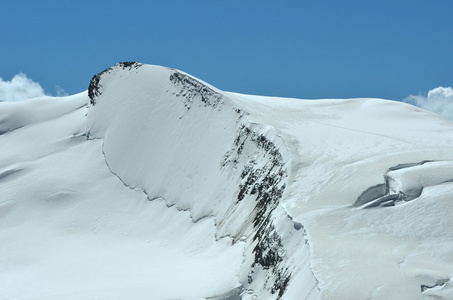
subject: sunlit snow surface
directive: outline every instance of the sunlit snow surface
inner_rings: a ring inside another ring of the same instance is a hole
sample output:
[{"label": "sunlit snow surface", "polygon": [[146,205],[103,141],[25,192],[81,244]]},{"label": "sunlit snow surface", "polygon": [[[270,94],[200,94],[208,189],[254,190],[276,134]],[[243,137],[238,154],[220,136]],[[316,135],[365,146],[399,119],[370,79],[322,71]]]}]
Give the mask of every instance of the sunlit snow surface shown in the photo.
[{"label": "sunlit snow surface", "polygon": [[119,64],[94,78],[88,92],[62,98],[39,98],[26,101],[0,104],[0,299],[385,299],[453,299],[453,159],[453,123],[407,104],[377,99],[327,100],[304,100],[262,97],[223,92],[182,72],[162,67],[135,64]]}]

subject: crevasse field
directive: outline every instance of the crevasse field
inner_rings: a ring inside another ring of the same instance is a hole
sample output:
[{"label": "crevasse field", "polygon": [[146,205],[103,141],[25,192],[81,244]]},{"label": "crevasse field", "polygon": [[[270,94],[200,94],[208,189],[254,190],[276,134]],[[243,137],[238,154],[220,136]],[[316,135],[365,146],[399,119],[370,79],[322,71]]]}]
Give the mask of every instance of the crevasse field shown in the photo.
[{"label": "crevasse field", "polygon": [[305,100],[251,96],[221,91],[181,71],[136,63],[121,63],[94,76],[86,92],[63,98],[37,98],[22,102],[1,102],[0,110],[0,299],[373,299],[453,299],[453,123],[433,114],[407,104],[379,99]]}]

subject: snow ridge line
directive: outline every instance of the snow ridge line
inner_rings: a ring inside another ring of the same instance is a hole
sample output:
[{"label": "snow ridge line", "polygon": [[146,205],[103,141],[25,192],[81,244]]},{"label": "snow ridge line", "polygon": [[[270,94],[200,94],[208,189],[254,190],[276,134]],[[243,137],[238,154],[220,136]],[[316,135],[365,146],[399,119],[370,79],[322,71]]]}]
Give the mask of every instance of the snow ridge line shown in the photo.
[{"label": "snow ridge line", "polygon": [[309,269],[314,278],[316,282],[316,287],[319,292],[321,291],[319,287],[319,281],[315,274],[313,270],[311,261],[312,253],[312,248],[310,244],[310,240],[309,240],[307,231],[302,223],[297,222],[293,220],[292,216],[288,213],[284,206],[280,203],[280,207],[284,210],[287,215],[288,219],[289,219],[293,222],[295,230],[302,230],[305,243],[305,245],[307,245],[309,249],[309,257],[308,261],[309,265]]},{"label": "snow ridge line", "polygon": [[[293,217],[292,217],[286,209],[282,202],[279,202],[279,205],[283,210],[286,214],[289,219],[293,222],[294,226],[295,229],[298,230],[302,229],[303,233],[303,237],[305,241],[305,243],[309,249],[308,265],[311,273],[316,282],[316,288],[319,292],[321,291],[319,287],[319,280],[316,276],[313,270],[311,256],[312,258],[312,249],[306,228],[305,227],[302,223],[294,221]],[[287,153],[289,157],[289,163],[292,164],[295,162],[293,155],[287,142],[283,135],[280,133],[276,133],[276,136],[282,141],[284,146],[285,146]],[[291,170],[291,166],[289,169]]]},{"label": "snow ridge line", "polygon": [[[308,236],[307,230],[305,228],[301,223],[294,221],[292,216],[288,212],[285,208],[282,202],[288,183],[288,179],[290,178],[290,174],[286,174],[285,182],[283,186],[284,190],[282,194],[276,204],[273,210],[269,213],[268,218],[272,219],[272,223],[278,219],[273,213],[278,207],[282,209],[286,215],[288,219],[292,222],[295,230],[298,231],[302,229],[304,244],[309,248],[308,255],[308,265],[310,272],[315,280],[316,284],[313,288],[315,288],[320,291],[318,278],[316,277],[312,267],[311,256],[312,258],[312,250]],[[285,173],[291,170],[291,164],[296,163],[293,159],[293,155],[284,137],[281,133],[277,131],[272,135],[279,139],[284,147],[288,156],[288,162],[290,165],[285,167],[286,170]],[[279,146],[274,142],[268,140],[271,144],[270,146],[264,147],[265,151],[271,153],[274,159],[281,160],[282,162],[285,160],[281,150]],[[248,134],[256,135],[260,135],[257,129],[263,126],[264,124],[254,122],[250,122],[251,127],[246,127],[246,129],[249,129]],[[277,299],[279,299],[284,293],[286,287],[280,295]],[[251,140],[261,140],[258,138],[253,138],[252,136]],[[254,130],[250,128],[258,127]],[[311,295],[312,289],[308,295]],[[268,172],[267,176],[271,175]],[[260,141],[261,145],[263,143]],[[276,129],[272,127],[274,130]],[[286,254],[287,258],[289,258]]]},{"label": "snow ridge line", "polygon": [[[310,298],[314,290],[319,290],[318,282],[309,263],[310,248],[305,236],[301,237],[291,236],[301,229],[302,225],[293,221],[282,205],[282,200],[288,183],[289,175],[288,164],[292,164],[291,159],[284,150],[289,151],[286,141],[276,131],[272,126],[251,122],[246,122],[238,126],[236,137],[230,149],[224,156],[222,167],[241,175],[236,203],[237,207],[244,202],[254,203],[254,207],[250,213],[253,219],[250,223],[242,226],[252,226],[254,230],[246,255],[253,260],[250,266],[246,285],[249,290],[255,290],[255,294],[270,299],[283,299],[294,273],[306,268],[305,262],[300,268],[293,265],[290,261],[303,259],[308,264],[314,284],[307,292],[306,298]],[[281,226],[293,231],[289,237],[279,230]],[[258,282],[254,282],[262,276],[266,277]],[[308,248],[301,247],[304,243]]]},{"label": "snow ridge line", "polygon": [[[321,289],[319,287],[319,280],[316,276],[312,266],[312,248],[310,244],[310,241],[308,233],[305,227],[302,223],[294,221],[293,217],[292,217],[286,209],[282,202],[279,202],[279,205],[283,210],[286,214],[289,219],[293,222],[294,226],[295,229],[298,230],[302,229],[303,231],[303,235],[305,242],[305,243],[309,249],[309,255],[308,259],[309,269],[314,278],[316,282],[316,288],[320,293]],[[297,153],[293,154],[285,138],[281,133],[277,133],[276,136],[282,141],[284,146],[285,146],[287,153],[289,157],[289,163],[292,164],[297,162],[293,156],[294,155],[298,156],[297,155]],[[291,170],[291,165],[289,169]]]},{"label": "snow ridge line", "polygon": [[[254,124],[249,120],[243,123],[239,120],[244,116],[242,109],[235,109],[239,116],[236,137],[230,150],[225,154],[222,168],[226,167],[233,172],[238,181],[237,200],[231,205],[234,207],[251,207],[252,220],[244,220],[243,228],[250,228],[254,233],[246,240],[243,255],[243,266],[238,277],[243,279],[242,283],[249,292],[253,290],[255,295],[268,295],[269,299],[281,299],[285,293],[294,272],[298,271],[291,261],[301,254],[305,262],[310,250],[299,250],[293,244],[303,246],[304,240],[308,247],[306,236],[288,239],[279,228],[282,225],[292,231],[291,235],[296,233],[302,227],[296,228],[295,223],[286,219],[281,202],[288,182],[288,158],[282,155],[281,140],[276,143],[275,138],[281,139],[289,152],[288,147],[285,140],[275,132],[275,128],[265,124]],[[211,107],[220,111],[226,99],[222,93],[191,77],[174,70],[169,79],[178,90],[173,95],[181,100],[187,110],[191,109],[195,102],[201,107]],[[188,211],[193,224],[205,218],[213,219],[216,228],[227,219],[231,222],[238,221],[234,210],[229,214],[218,220],[215,215],[206,215],[194,220],[190,208],[179,208],[176,203],[169,204],[166,199],[157,194],[154,198],[142,187],[132,185],[124,181],[119,174],[113,171],[107,159],[105,148],[105,141],[102,136],[102,151],[105,163],[112,175],[116,177],[129,189],[143,193],[149,201],[160,199],[165,202],[167,207],[174,207],[179,211]],[[92,87],[92,102],[93,106],[96,97],[102,94],[102,86],[100,82],[101,72],[98,81],[94,80]],[[216,236],[216,240],[227,237],[234,243],[239,233],[228,231],[221,237]],[[120,66],[116,69],[135,67],[135,65]],[[307,264],[314,276],[308,259],[303,268]],[[264,281],[259,277],[264,271]],[[308,297],[312,290],[306,292]]]}]

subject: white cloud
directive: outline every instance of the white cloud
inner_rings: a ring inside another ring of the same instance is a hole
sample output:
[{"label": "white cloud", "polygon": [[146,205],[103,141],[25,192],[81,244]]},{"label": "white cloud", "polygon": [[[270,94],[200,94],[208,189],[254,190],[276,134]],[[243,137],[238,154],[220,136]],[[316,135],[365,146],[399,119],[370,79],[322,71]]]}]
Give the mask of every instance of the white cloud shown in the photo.
[{"label": "white cloud", "polygon": [[423,109],[429,110],[442,116],[450,120],[453,120],[453,89],[450,87],[438,87],[429,91],[427,96],[419,95],[415,96],[411,95],[402,101],[413,104]]},{"label": "white cloud", "polygon": [[29,79],[25,74],[21,73],[14,76],[11,81],[4,81],[0,76],[0,100],[9,101],[19,101],[28,99],[36,97],[45,96],[45,93],[43,89],[40,84]]},{"label": "white cloud", "polygon": [[56,95],[57,97],[61,97],[68,96],[68,92],[67,94],[64,89],[57,85],[56,87],[55,85],[55,89]]}]

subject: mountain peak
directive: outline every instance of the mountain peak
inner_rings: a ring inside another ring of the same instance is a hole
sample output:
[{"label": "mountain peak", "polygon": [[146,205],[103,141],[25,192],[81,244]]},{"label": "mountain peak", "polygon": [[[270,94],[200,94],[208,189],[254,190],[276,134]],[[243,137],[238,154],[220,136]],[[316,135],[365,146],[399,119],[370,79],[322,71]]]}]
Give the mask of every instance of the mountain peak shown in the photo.
[{"label": "mountain peak", "polygon": [[2,105],[0,113],[0,142],[2,149],[0,160],[0,238],[0,282],[9,282],[0,291],[0,298],[65,299],[97,298],[210,299],[392,299],[451,298],[452,292],[453,198],[453,124],[409,105],[380,99],[306,100],[256,96],[225,92],[179,70],[133,62],[122,62],[93,76],[87,92],[57,99],[46,98]]},{"label": "mountain peak", "polygon": [[88,89],[88,95],[90,99],[91,104],[94,105],[96,97],[98,97],[102,92],[102,86],[100,83],[101,79],[104,74],[108,74],[115,73],[120,70],[127,70],[129,71],[140,68],[143,64],[138,62],[120,62],[109,68],[93,76],[90,82]]}]

